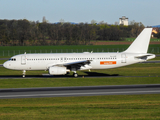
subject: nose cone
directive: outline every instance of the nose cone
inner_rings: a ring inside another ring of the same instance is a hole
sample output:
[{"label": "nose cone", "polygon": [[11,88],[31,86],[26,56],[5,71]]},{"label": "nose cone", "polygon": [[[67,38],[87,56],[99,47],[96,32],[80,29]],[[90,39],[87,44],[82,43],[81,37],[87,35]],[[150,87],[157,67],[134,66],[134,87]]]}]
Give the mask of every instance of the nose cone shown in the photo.
[{"label": "nose cone", "polygon": [[7,68],[7,64],[9,63],[5,62],[3,65],[3,67]]}]

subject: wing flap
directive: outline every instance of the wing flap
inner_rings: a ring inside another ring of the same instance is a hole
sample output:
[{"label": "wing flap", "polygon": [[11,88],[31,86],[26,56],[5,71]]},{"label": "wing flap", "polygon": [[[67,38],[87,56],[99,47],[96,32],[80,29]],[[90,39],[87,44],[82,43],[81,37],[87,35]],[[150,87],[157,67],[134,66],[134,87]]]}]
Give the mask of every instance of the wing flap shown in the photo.
[{"label": "wing flap", "polygon": [[87,65],[90,64],[91,60],[85,60],[83,61],[79,61],[66,63],[61,63],[63,64],[57,63],[59,64],[54,64],[51,66],[58,66],[63,67],[66,66],[64,67],[71,66],[79,66],[79,67],[83,66],[87,64]]},{"label": "wing flap", "polygon": [[83,61],[79,61],[67,63],[63,64],[63,66],[67,66],[76,65],[82,66],[80,65],[90,64],[90,60],[85,60]]}]

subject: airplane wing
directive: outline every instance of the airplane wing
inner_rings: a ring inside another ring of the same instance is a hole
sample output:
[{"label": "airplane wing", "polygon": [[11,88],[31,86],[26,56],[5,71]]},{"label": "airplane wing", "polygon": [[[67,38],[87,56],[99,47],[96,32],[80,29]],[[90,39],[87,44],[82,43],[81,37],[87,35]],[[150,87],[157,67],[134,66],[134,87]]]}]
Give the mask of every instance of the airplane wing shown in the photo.
[{"label": "airplane wing", "polygon": [[85,69],[89,69],[92,67],[88,66],[92,60],[82,60],[84,61],[79,61],[67,63],[61,64],[56,64],[53,66],[58,66],[63,67],[63,66],[67,67],[71,68],[69,67],[75,67],[73,68],[80,69],[81,68],[82,69],[81,67],[84,67],[83,69],[87,68]]}]

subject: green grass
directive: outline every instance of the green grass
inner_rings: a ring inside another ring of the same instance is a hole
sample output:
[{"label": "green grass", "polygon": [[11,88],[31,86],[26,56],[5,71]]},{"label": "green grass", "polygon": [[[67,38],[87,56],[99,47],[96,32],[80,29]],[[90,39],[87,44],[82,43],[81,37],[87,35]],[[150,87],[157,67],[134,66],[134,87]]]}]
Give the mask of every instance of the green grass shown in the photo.
[{"label": "green grass", "polygon": [[0,60],[0,64],[2,64],[6,61],[8,60]]},{"label": "green grass", "polygon": [[[151,41],[156,42],[160,42],[160,39],[155,38],[151,38]],[[125,41],[133,41],[137,38],[126,38]]]},{"label": "green grass", "polygon": [[[119,52],[123,51],[127,49],[129,45],[72,45],[70,46],[64,45],[60,46],[1,46],[0,49],[0,58],[9,57],[14,56],[12,55],[23,54],[24,52],[31,53],[64,53],[81,52],[87,52],[85,51],[92,52],[90,51],[97,52],[115,52],[119,51]],[[149,48],[148,52],[153,53],[160,53],[160,45],[158,44],[154,44],[156,45],[150,45]]]},{"label": "green grass", "polygon": [[123,48],[128,46],[130,45],[60,45],[58,46],[2,46],[1,45],[0,50],[50,50],[55,49],[59,50],[64,49],[75,49],[73,50],[81,49],[79,50],[84,49],[84,50],[91,49],[95,49],[99,48],[99,49],[108,47],[111,48],[118,48],[116,47]]},{"label": "green grass", "polygon": [[107,120],[128,119],[132,120],[139,119],[144,119],[151,120],[151,119],[155,120],[155,119],[159,120],[160,118],[160,94],[156,94],[154,95],[120,95],[114,96],[116,95],[108,96],[97,96],[83,97],[79,97],[47,98],[36,98],[14,99],[0,99],[0,119],[3,120],[7,120],[5,119],[12,120],[39,120],[43,119],[70,120],[75,120],[73,119],[80,120],[95,120],[100,119],[98,120],[107,119]]},{"label": "green grass", "polygon": [[125,85],[142,84],[160,84],[160,77],[138,77],[114,78],[113,77],[109,78],[105,77],[107,78],[43,78],[25,79],[0,79],[0,89],[5,88],[25,88],[42,87],[59,87],[82,86],[95,86],[100,85],[98,86],[107,85]]},{"label": "green grass", "polygon": [[14,55],[26,53],[66,53],[81,52],[79,53],[84,52],[92,52],[90,51],[97,52],[109,52],[113,51],[118,52],[116,51],[121,51],[125,50],[128,46],[129,45],[110,45],[112,46],[108,45],[109,46],[103,45],[74,45],[68,46],[70,45],[66,46],[68,45],[64,45],[60,46],[1,46],[0,49],[0,57],[10,57]]}]

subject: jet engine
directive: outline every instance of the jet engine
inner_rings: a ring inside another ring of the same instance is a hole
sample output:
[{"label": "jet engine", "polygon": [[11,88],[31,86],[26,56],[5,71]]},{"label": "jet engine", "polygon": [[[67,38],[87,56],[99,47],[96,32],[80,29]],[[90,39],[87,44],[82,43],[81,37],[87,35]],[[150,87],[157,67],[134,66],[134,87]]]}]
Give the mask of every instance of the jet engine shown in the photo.
[{"label": "jet engine", "polygon": [[70,71],[65,68],[67,67],[63,67],[53,66],[55,67],[50,67],[49,70],[49,74],[52,75],[63,75],[68,74],[66,73]]}]

